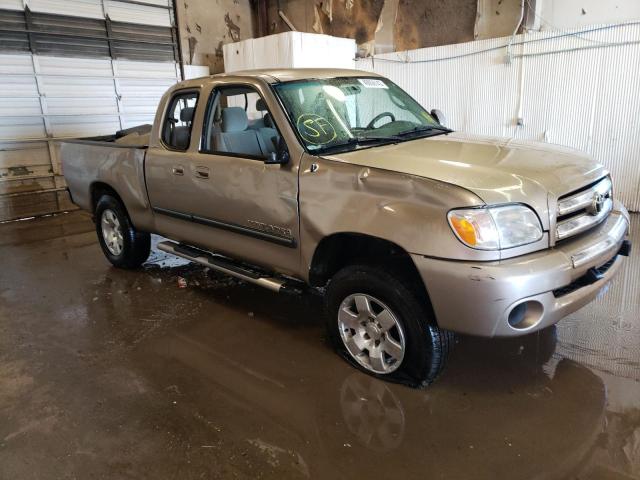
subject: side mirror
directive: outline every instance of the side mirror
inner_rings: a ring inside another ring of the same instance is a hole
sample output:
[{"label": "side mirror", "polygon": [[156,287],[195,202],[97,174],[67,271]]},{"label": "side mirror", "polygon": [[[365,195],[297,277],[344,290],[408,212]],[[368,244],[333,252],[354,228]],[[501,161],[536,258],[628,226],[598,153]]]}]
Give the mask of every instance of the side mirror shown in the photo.
[{"label": "side mirror", "polygon": [[437,109],[433,109],[430,113],[441,125],[446,126],[446,118],[443,112]]},{"label": "side mirror", "polygon": [[289,151],[284,140],[281,135],[278,140],[277,147],[275,152],[271,152],[267,157],[264,162],[266,164],[275,164],[284,165],[288,163],[290,159]]}]

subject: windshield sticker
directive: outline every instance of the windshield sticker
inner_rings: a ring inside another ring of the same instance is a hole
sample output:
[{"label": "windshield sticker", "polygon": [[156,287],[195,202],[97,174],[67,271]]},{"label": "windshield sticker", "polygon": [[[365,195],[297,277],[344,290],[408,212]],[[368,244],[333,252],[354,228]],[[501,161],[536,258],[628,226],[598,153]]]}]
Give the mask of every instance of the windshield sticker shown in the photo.
[{"label": "windshield sticker", "polygon": [[296,125],[299,132],[303,139],[310,144],[323,145],[333,141],[337,136],[336,130],[330,122],[325,118],[321,116],[313,114],[303,114],[298,117]]},{"label": "windshield sticker", "polygon": [[358,79],[359,82],[366,88],[377,88],[388,89],[388,87],[382,80],[376,79]]}]

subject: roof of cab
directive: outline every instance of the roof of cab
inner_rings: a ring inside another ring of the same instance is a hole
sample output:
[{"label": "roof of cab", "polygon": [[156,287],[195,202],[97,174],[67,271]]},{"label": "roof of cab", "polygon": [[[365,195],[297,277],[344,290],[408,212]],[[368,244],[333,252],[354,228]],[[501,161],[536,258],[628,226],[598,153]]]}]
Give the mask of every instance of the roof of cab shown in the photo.
[{"label": "roof of cab", "polygon": [[348,69],[329,69],[301,68],[299,69],[260,69],[239,71],[227,73],[222,73],[204,77],[183,81],[178,84],[181,88],[200,85],[208,79],[213,80],[220,78],[240,78],[244,77],[259,78],[269,83],[275,83],[309,79],[322,79],[340,77],[379,77],[380,75],[370,72],[360,70]]}]

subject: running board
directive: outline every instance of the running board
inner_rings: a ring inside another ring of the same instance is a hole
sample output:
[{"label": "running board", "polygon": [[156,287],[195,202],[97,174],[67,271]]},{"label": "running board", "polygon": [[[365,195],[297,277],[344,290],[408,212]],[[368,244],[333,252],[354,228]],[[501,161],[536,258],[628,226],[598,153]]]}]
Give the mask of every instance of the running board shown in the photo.
[{"label": "running board", "polygon": [[158,242],[157,248],[160,250],[211,268],[218,271],[245,281],[268,289],[278,293],[287,289],[286,281],[284,280],[272,277],[251,269],[245,266],[236,264],[228,258],[217,255],[188,246],[169,241]]}]

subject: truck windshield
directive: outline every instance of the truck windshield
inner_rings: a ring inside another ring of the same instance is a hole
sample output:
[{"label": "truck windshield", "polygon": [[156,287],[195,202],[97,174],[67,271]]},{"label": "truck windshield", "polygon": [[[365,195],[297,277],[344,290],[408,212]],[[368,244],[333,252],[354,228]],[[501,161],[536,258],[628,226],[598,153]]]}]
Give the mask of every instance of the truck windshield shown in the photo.
[{"label": "truck windshield", "polygon": [[437,122],[425,109],[394,83],[384,78],[358,77],[341,77],[343,78],[319,79],[287,82],[275,85],[275,90],[286,110],[292,124],[308,151],[316,154],[342,151],[379,144],[391,143],[452,132]]}]

